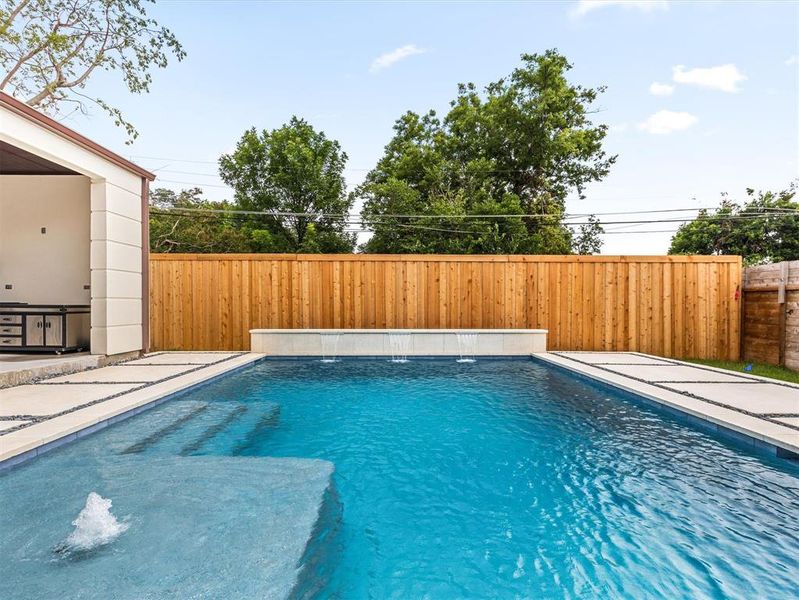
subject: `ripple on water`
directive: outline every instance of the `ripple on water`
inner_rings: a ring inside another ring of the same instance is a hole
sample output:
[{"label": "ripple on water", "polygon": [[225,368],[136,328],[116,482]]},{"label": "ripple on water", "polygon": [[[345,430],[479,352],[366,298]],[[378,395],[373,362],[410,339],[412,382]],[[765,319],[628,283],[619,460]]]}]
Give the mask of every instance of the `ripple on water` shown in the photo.
[{"label": "ripple on water", "polygon": [[[632,400],[535,362],[479,360],[475,363],[417,360],[404,364],[343,360],[334,364],[307,361],[266,362],[187,394],[177,401],[203,404],[230,403],[247,407],[242,420],[202,442],[202,455],[321,458],[335,463],[336,512],[319,531],[335,531],[334,544],[311,547],[309,563],[327,584],[321,591],[305,576],[303,590],[313,589],[323,597],[373,598],[795,598],[799,537],[799,468],[791,463],[754,454],[674,420]],[[44,472],[49,460],[100,465],[109,448],[124,448],[137,441],[135,418],[41,459]],[[97,470],[126,489],[137,487],[135,472],[110,471],[107,466]],[[241,488],[224,490],[235,501],[258,494],[257,480]],[[191,536],[192,515],[185,515],[169,534]],[[169,448],[193,447],[180,431],[171,434]],[[222,530],[213,532],[220,557],[231,547]],[[189,500],[193,490],[179,490]],[[207,415],[229,414],[208,409]]]}]

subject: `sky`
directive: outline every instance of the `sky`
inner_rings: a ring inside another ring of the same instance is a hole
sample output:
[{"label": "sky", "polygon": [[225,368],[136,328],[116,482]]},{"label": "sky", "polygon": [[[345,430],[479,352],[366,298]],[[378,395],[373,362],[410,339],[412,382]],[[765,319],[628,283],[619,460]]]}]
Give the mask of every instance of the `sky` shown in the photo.
[{"label": "sky", "polygon": [[[114,73],[101,73],[91,81],[87,91],[120,108],[141,134],[132,145],[125,145],[126,135],[98,109],[66,116],[63,122],[158,174],[156,185],[176,189],[200,186],[211,200],[233,196],[215,173],[220,154],[231,151],[246,128],[274,129],[297,115],[340,142],[349,159],[345,175],[350,189],[376,164],[392,135],[392,123],[406,110],[445,112],[460,82],[473,82],[481,87],[506,75],[520,64],[520,55],[556,48],[572,62],[571,82],[589,87],[606,86],[593,121],[610,126],[604,149],[619,156],[608,177],[586,189],[586,199],[570,198],[566,209],[572,213],[597,213],[606,224],[604,254],[665,254],[676,222],[624,226],[607,222],[642,218],[602,213],[717,206],[723,191],[741,201],[747,188],[781,190],[799,177],[799,2],[677,2],[664,0],[525,2],[301,2],[158,0],[149,13],[178,36],[187,51],[186,59],[154,72],[150,94],[130,95]],[[688,217],[692,213],[665,213],[652,218]]]}]

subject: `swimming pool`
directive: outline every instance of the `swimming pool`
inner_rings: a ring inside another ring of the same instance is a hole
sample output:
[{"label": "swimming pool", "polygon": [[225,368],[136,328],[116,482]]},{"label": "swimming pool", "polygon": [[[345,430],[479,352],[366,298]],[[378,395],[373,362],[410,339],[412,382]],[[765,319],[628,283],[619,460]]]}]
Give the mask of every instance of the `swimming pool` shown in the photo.
[{"label": "swimming pool", "polygon": [[[266,361],[174,399],[133,418],[42,457],[0,477],[2,515],[0,596],[24,598],[52,595],[86,598],[312,596],[346,598],[619,598],[795,598],[799,544],[799,469],[795,463],[742,450],[733,443],[697,430],[628,397],[531,360],[485,360],[461,365],[450,359],[391,364],[383,360],[349,360],[330,364],[300,360]],[[128,528],[106,546],[65,557],[54,551],[73,529],[71,523],[92,490],[113,501],[114,511]],[[302,565],[280,564],[275,548],[289,548],[291,541],[303,543]],[[264,570],[291,572],[286,581],[264,581]],[[301,485],[297,483],[296,468],[304,469]]]}]

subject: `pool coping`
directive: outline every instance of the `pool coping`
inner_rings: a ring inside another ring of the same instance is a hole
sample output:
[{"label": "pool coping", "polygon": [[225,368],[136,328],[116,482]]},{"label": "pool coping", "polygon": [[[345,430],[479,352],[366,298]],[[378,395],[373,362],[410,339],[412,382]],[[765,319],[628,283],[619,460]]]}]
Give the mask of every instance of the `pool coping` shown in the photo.
[{"label": "pool coping", "polygon": [[[533,354],[534,359],[623,391],[685,417],[701,427],[726,435],[755,449],[763,450],[782,458],[799,459],[799,430],[697,397],[685,392],[674,391],[645,381],[618,373],[552,352]],[[721,373],[730,374],[726,370],[634,352],[620,353],[667,361],[675,365],[694,367]],[[760,383],[773,383],[794,389],[799,393],[799,386],[747,374],[743,379],[750,379]]]},{"label": "pool coping", "polygon": [[150,385],[142,386],[101,400],[0,436],[0,472],[19,465],[35,457],[137,414],[154,406],[234,372],[264,360],[265,356],[257,353],[243,353],[237,356],[158,381]]}]

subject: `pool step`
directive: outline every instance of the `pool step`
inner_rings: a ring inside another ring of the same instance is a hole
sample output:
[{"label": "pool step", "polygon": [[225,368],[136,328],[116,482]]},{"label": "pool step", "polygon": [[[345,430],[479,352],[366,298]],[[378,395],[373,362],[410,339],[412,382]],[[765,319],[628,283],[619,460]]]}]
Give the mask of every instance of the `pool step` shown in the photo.
[{"label": "pool step", "polygon": [[259,419],[250,426],[242,435],[231,438],[232,443],[229,451],[229,455],[236,456],[252,454],[252,450],[256,448],[278,427],[280,420],[280,405],[270,403],[264,406],[259,413]]},{"label": "pool step", "polygon": [[128,422],[120,424],[117,428],[113,429],[109,441],[110,449],[121,454],[130,454],[139,452],[149,444],[179,428],[189,421],[197,416],[208,407],[208,403],[200,401],[172,401],[144,412]]},{"label": "pool step", "polygon": [[343,552],[343,540],[341,534],[343,507],[332,479],[324,494],[312,532],[306,544],[302,558],[298,564],[298,572],[288,600],[301,600],[319,597],[329,584],[338,561]]},{"label": "pool step", "polygon": [[171,427],[167,427],[143,439],[126,450],[124,454],[143,453],[149,455],[176,456],[189,454],[193,445],[199,447],[212,438],[238,418],[246,411],[246,407],[240,403],[212,402],[181,420]]},{"label": "pool step", "polygon": [[[35,461],[4,476],[0,489],[0,598],[159,599],[163,598],[232,599],[266,598],[284,600],[290,597],[309,541],[312,537],[333,473],[333,465],[327,461],[289,458],[260,458],[152,456],[137,454],[121,456],[102,453],[96,461],[61,462],[65,468],[46,468],[47,461]],[[112,514],[122,519],[131,514],[130,528],[108,545],[67,558],[54,556],[53,547],[68,534],[87,493],[95,489],[113,501]],[[74,458],[81,457],[79,444],[65,448]]]},{"label": "pool step", "polygon": [[229,428],[231,424],[241,419],[248,410],[246,406],[241,404],[229,412],[225,418],[212,425],[205,430],[202,435],[198,437],[193,441],[185,445],[180,452],[180,456],[186,456],[194,454],[201,448],[222,432]]},{"label": "pool step", "polygon": [[277,427],[279,423],[280,411],[279,405],[271,403],[247,404],[247,411],[238,419],[216,435],[211,443],[204,443],[187,453],[192,455],[238,456],[247,448],[251,447],[269,435],[270,431]]}]

